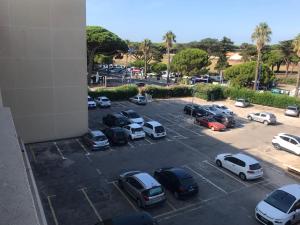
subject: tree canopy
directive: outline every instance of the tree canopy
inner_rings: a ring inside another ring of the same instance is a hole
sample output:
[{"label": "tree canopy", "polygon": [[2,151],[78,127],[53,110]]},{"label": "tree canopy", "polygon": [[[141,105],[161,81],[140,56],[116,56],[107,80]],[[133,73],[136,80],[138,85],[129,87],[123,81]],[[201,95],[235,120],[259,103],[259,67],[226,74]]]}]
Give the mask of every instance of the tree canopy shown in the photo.
[{"label": "tree canopy", "polygon": [[171,65],[174,71],[180,72],[182,74],[187,76],[191,76],[195,75],[204,74],[207,72],[207,68],[210,64],[209,58],[208,54],[204,51],[199,49],[192,48],[188,48],[188,49],[183,50],[176,54],[173,58]]},{"label": "tree canopy", "polygon": [[[246,62],[246,63],[235,65],[226,69],[224,72],[224,79],[229,80],[231,85],[234,86],[245,87],[249,87],[253,86],[253,82],[255,78],[256,66],[256,62]],[[261,66],[261,72],[260,76],[258,80],[260,81],[260,85],[267,85],[272,81],[275,79],[275,78],[272,72],[267,65],[263,64]]]}]

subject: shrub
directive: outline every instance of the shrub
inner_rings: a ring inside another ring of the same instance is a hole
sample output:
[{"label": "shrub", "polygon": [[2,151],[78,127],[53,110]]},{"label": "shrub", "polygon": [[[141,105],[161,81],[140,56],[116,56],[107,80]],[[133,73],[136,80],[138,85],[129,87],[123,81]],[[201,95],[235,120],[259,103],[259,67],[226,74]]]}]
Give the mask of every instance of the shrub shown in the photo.
[{"label": "shrub", "polygon": [[297,81],[297,78],[295,77],[293,78],[289,77],[291,78],[286,78],[280,77],[282,78],[277,78],[276,81],[281,84],[284,84],[295,85]]},{"label": "shrub", "polygon": [[255,104],[263,105],[268,106],[280,108],[285,108],[290,105],[296,105],[300,106],[300,99],[298,98],[292,97],[285,95],[274,94],[270,92],[262,92],[262,93],[247,89],[241,88],[243,89],[235,88],[228,88],[228,90],[224,94],[232,99],[241,98],[245,98],[249,100],[251,102]]},{"label": "shrub", "polygon": [[105,96],[112,100],[126,100],[131,97],[132,97],[137,94],[138,94],[138,89],[136,85],[125,85],[121,86],[112,88],[99,88],[94,91],[89,91],[89,95],[94,98],[101,96]]},{"label": "shrub", "polygon": [[196,97],[210,101],[225,99],[226,98],[224,94],[225,92],[225,88],[219,85],[205,84],[199,84],[194,86],[194,96]]},{"label": "shrub", "polygon": [[146,93],[151,95],[154,98],[160,98],[179,97],[185,97],[192,96],[192,88],[193,87],[184,85],[168,87],[163,87],[155,85],[148,85],[150,86],[146,86],[142,91],[142,93]]}]

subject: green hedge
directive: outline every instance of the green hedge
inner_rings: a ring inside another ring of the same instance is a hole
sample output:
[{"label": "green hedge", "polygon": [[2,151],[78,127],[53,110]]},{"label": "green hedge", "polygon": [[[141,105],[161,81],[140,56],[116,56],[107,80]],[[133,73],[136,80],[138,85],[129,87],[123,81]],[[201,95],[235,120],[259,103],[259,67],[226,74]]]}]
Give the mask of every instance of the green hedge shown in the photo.
[{"label": "green hedge", "polygon": [[89,91],[88,95],[94,98],[101,96],[105,96],[112,100],[126,100],[131,97],[138,94],[138,89],[136,85],[125,85],[121,86],[112,88],[99,88],[94,91]]},{"label": "green hedge", "polygon": [[142,91],[142,93],[146,93],[151,95],[154,98],[160,98],[179,97],[187,97],[192,96],[192,88],[193,87],[184,85],[167,87],[163,87],[155,85],[148,85],[150,86],[146,86]]},{"label": "green hedge", "polygon": [[244,98],[248,99],[251,103],[268,106],[279,108],[285,108],[290,105],[296,105],[300,106],[300,99],[298,98],[292,97],[285,95],[272,94],[271,92],[261,92],[263,93],[252,91],[254,90],[247,89],[241,88],[243,89],[235,88],[228,88],[225,92],[226,96],[231,98],[232,99],[240,98]]},{"label": "green hedge", "polygon": [[199,98],[204,99],[208,101],[213,101],[225,99],[226,97],[224,93],[225,93],[225,87],[219,85],[207,84],[199,84],[194,86],[194,96]]}]

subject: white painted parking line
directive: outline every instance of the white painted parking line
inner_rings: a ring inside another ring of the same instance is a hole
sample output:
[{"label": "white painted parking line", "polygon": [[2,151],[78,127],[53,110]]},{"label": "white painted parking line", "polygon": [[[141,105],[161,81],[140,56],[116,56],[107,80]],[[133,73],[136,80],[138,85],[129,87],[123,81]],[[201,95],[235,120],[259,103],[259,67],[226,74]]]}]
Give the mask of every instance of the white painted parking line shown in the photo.
[{"label": "white painted parking line", "polygon": [[56,147],[56,148],[58,152],[64,161],[66,158],[67,160],[66,156],[65,158],[62,152],[58,146],[56,142],[53,142],[55,147]]},{"label": "white painted parking line", "polygon": [[131,148],[135,148],[135,147],[132,143],[128,142],[128,143],[130,147]]},{"label": "white painted parking line", "polygon": [[102,172],[97,168],[96,170],[99,175],[101,176],[102,174]]},{"label": "white painted parking line", "polygon": [[116,183],[117,182],[112,182],[113,186],[117,189],[128,202],[132,207],[135,211],[139,211],[136,207],[129,199],[124,193],[121,189],[120,191],[120,189]]},{"label": "white painted parking line", "polygon": [[83,188],[79,190],[84,194],[84,195],[89,204],[93,210],[98,219],[101,224],[103,221],[102,217],[100,215],[92,202],[87,194],[85,190],[85,188]]},{"label": "white painted parking line", "polygon": [[59,225],[55,212],[52,204],[51,199],[53,197],[55,197],[55,195],[50,195],[52,196],[47,196],[48,203],[52,214],[55,225]]},{"label": "white painted parking line", "polygon": [[176,211],[176,209],[167,199],[166,204],[173,210],[171,211]]},{"label": "white painted parking line", "polygon": [[90,155],[90,154],[86,148],[80,141],[79,139],[76,139],[77,143],[80,145],[84,152],[85,152],[86,156]]},{"label": "white painted parking line", "polygon": [[196,174],[208,183],[209,183],[216,188],[226,194],[228,194],[228,192],[223,189],[211,181],[207,178],[202,175],[188,166],[186,165],[184,166],[182,166],[190,170]]},{"label": "white painted parking line", "polygon": [[145,137],[145,139],[144,140],[150,144],[154,144],[151,140]]},{"label": "white painted parking line", "polygon": [[250,186],[248,185],[244,182],[237,178],[227,172],[224,171],[218,167],[211,163],[207,160],[202,161],[207,164],[208,165],[209,165],[214,168],[226,175],[230,177],[240,183],[247,187]]}]

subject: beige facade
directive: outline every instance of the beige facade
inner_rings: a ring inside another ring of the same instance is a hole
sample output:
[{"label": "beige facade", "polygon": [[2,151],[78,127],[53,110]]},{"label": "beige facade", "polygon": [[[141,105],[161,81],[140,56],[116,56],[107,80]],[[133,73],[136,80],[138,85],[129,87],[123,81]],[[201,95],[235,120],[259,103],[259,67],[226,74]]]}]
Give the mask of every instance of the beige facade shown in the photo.
[{"label": "beige facade", "polygon": [[10,107],[19,136],[27,143],[64,138],[82,135],[88,128],[86,69],[85,10],[85,0],[0,0],[0,86],[4,106]]}]

